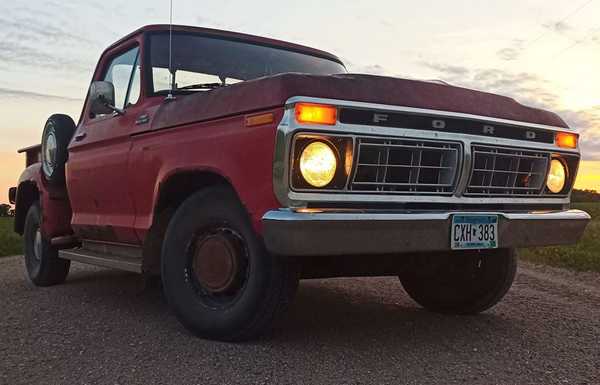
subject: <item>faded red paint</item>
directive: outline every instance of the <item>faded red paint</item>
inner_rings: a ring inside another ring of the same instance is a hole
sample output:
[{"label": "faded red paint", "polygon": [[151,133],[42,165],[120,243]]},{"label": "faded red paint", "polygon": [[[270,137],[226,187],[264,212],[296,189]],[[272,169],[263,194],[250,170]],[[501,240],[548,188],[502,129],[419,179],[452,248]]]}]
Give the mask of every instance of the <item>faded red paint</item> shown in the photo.
[{"label": "faded red paint", "polygon": [[[308,96],[359,101],[474,114],[565,127],[565,123],[556,114],[524,106],[511,99],[486,93],[427,82],[366,75],[349,75],[321,76],[297,74],[284,74],[244,82],[208,92],[178,97],[175,101],[165,101],[164,96],[152,96],[146,91],[146,72],[141,70],[142,88],[138,103],[127,108],[125,115],[90,119],[87,98],[83,108],[76,134],[86,133],[85,139],[70,143],[67,176],[68,199],[65,191],[51,191],[42,179],[39,163],[27,169],[22,180],[37,185],[44,211],[43,232],[51,237],[74,233],[82,237],[108,240],[141,245],[152,223],[161,187],[172,175],[187,171],[208,171],[220,175],[231,183],[250,214],[256,232],[261,232],[261,219],[264,213],[280,206],[273,192],[272,177],[276,126],[283,117],[285,100],[293,96]],[[112,45],[103,53],[94,72],[93,81],[101,80],[102,73],[113,56],[139,45],[142,67],[147,66],[144,33],[154,31],[167,31],[169,26],[149,26],[136,31]],[[286,48],[336,60],[335,55],[290,43],[229,32],[190,27],[175,26],[175,31],[185,31],[237,39]],[[274,114],[274,123],[249,127],[245,125],[246,116],[265,112]],[[137,126],[134,121],[141,115],[148,115],[149,122]]]},{"label": "faded red paint", "polygon": [[47,237],[50,238],[62,235],[68,235],[72,233],[70,222],[71,220],[71,210],[66,191],[60,188],[54,188],[47,185],[43,179],[41,169],[41,163],[38,162],[31,165],[24,170],[19,179],[18,184],[20,188],[25,184],[29,184],[36,187],[39,193],[43,216],[41,226],[42,233]]},{"label": "faded red paint", "polygon": [[[241,115],[207,122],[181,126],[173,129],[151,131],[134,137],[129,164],[135,167],[130,174],[136,211],[135,228],[141,240],[152,223],[154,206],[157,200],[161,184],[174,174],[185,171],[202,170],[213,172],[222,176],[232,184],[251,216],[255,228],[260,231],[260,219],[267,210],[279,207],[273,192],[272,180],[273,154],[276,127],[272,124],[252,127],[244,127],[245,116]],[[283,114],[283,108],[268,110],[275,114],[275,121],[280,121]]]}]

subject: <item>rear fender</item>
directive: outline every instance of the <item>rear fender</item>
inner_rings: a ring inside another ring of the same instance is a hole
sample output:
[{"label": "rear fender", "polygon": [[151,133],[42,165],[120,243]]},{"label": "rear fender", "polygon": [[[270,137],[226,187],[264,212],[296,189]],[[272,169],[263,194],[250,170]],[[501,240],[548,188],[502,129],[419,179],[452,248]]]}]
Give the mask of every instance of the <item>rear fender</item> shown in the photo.
[{"label": "rear fender", "polygon": [[14,228],[15,232],[22,235],[24,231],[25,219],[28,211],[32,204],[39,200],[42,211],[41,229],[44,236],[49,239],[54,237],[72,234],[72,230],[70,225],[72,213],[66,189],[64,186],[55,187],[47,185],[44,181],[41,171],[41,163],[34,163],[24,170],[19,179],[16,195],[15,206],[15,219]]}]

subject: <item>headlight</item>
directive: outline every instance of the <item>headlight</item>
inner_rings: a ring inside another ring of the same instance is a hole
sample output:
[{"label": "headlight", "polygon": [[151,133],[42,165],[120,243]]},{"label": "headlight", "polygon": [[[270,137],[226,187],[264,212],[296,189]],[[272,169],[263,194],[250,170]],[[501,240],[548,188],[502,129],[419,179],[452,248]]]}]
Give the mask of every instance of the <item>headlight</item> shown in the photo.
[{"label": "headlight", "polygon": [[323,187],[329,184],[333,179],[335,175],[337,167],[337,158],[331,146],[321,141],[314,141],[304,148],[301,154],[300,161],[300,171],[306,182],[315,187]]},{"label": "headlight", "polygon": [[558,159],[552,159],[551,162],[546,184],[548,189],[553,193],[557,194],[563,191],[566,183],[567,175],[567,171],[565,166],[563,162]]}]

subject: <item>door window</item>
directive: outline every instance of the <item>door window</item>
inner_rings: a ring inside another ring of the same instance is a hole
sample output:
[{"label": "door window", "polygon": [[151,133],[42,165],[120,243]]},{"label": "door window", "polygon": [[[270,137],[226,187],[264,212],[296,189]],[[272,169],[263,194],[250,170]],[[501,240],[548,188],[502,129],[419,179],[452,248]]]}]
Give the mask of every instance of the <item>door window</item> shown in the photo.
[{"label": "door window", "polygon": [[111,62],[105,74],[103,80],[113,83],[115,90],[115,107],[120,108],[136,103],[139,97],[140,91],[140,75],[139,54],[139,48],[136,47],[114,58]]}]

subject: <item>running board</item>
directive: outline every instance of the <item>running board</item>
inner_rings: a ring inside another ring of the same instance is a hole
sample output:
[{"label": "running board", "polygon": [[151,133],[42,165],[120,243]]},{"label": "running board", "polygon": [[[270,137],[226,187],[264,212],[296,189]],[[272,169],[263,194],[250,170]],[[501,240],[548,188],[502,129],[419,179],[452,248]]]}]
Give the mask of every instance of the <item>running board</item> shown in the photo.
[{"label": "running board", "polygon": [[108,244],[101,244],[97,242],[83,241],[83,247],[71,249],[59,250],[59,257],[65,259],[93,265],[111,268],[138,273],[143,273],[142,263],[143,261],[141,253],[141,248],[134,247],[126,245]]}]

